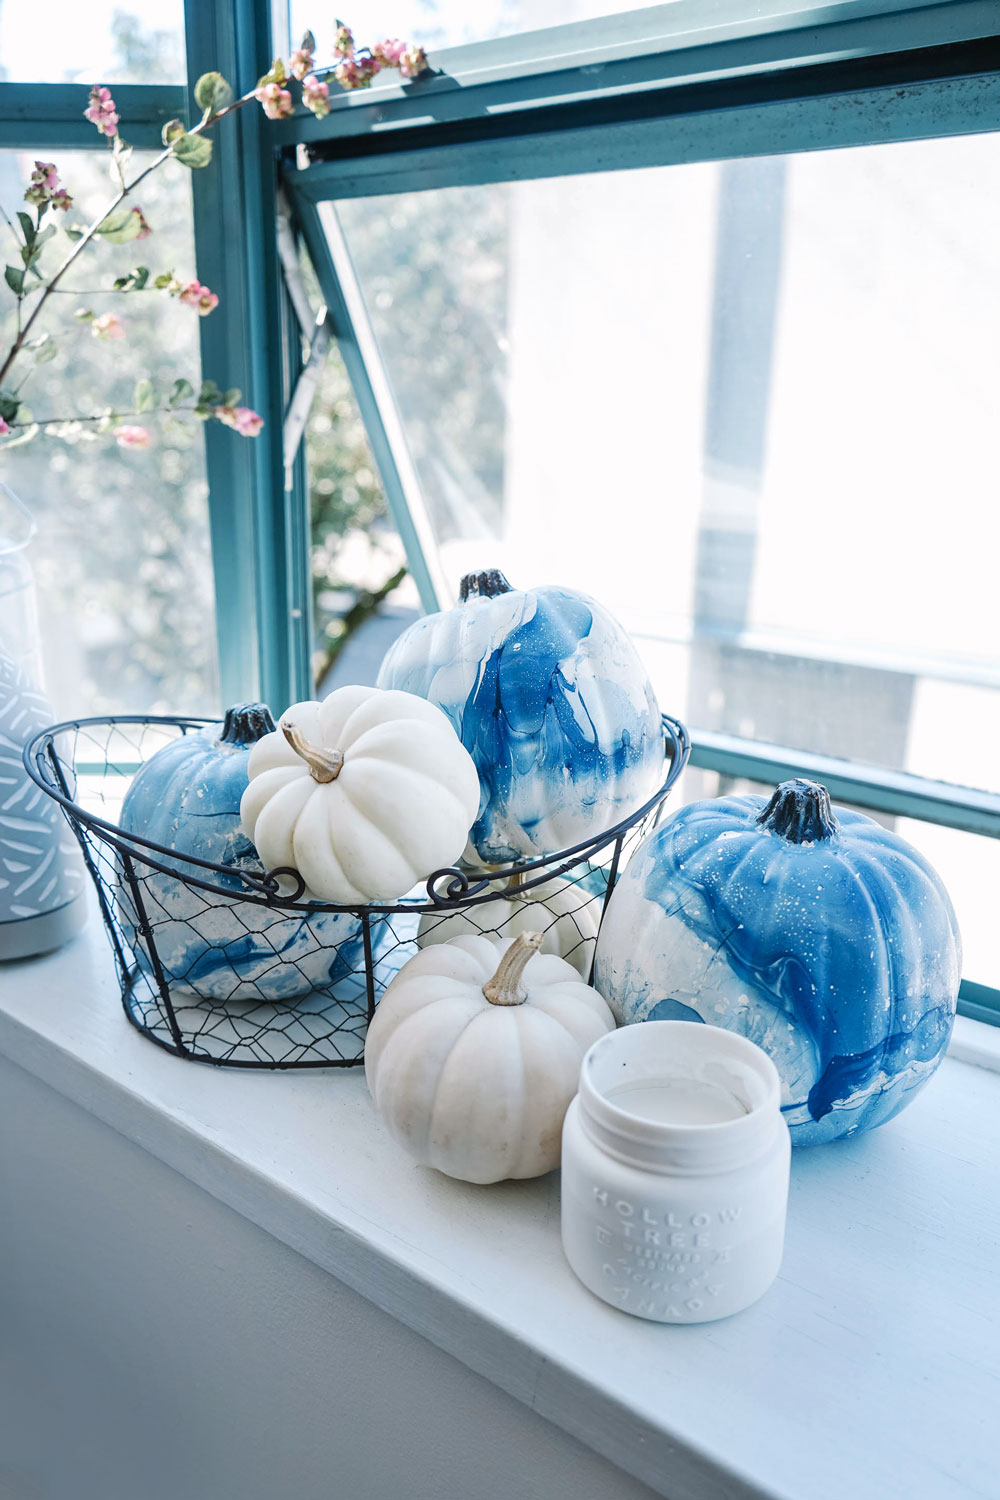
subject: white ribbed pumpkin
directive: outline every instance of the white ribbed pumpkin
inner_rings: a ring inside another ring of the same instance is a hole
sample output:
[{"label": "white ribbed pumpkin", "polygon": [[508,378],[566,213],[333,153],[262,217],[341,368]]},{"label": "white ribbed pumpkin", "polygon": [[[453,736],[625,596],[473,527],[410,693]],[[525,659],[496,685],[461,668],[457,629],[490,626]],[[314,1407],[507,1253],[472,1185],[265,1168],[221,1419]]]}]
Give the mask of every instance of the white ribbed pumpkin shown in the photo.
[{"label": "white ribbed pumpkin", "polygon": [[443,943],[463,935],[483,935],[506,942],[523,932],[542,930],[541,952],[565,958],[582,978],[589,976],[595,948],[601,909],[601,899],[588,892],[581,883],[554,878],[528,890],[521,890],[516,873],[511,879],[503,901],[489,902],[441,915],[428,913],[421,917],[417,941],[420,948]]},{"label": "white ribbed pumpkin", "polygon": [[507,946],[481,936],[466,936],[418,951],[389,985],[368,1031],[365,1053],[367,1081],[375,1104],[392,1136],[420,1162],[461,1180],[478,1183],[539,1176],[559,1165],[563,1117],[576,1092],[582,1058],[593,1042],[616,1026],[605,1001],[562,958],[538,952],[541,934],[522,934]]},{"label": "white ribbed pumpkin", "polygon": [[294,704],[281,718],[278,730],[255,743],[248,764],[249,784],[241,802],[241,821],[267,869],[295,868],[315,898],[343,905],[395,900],[437,869],[453,864],[461,854],[479,802],[479,784],[475,766],[442,711],[412,694],[350,685],[333,692],[324,701]]}]

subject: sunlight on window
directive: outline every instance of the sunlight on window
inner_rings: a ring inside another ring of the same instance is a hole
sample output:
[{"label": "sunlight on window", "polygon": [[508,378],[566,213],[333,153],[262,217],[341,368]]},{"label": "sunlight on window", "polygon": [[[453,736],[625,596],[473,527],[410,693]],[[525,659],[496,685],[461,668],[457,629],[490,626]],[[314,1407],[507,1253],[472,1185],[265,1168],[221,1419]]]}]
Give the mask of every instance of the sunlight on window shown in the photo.
[{"label": "sunlight on window", "polygon": [[39,8],[22,0],[0,0],[0,79],[11,81],[76,82],[182,83],[185,78],[183,0],[89,0],[85,5],[61,0],[44,6],[44,24],[40,35]]}]

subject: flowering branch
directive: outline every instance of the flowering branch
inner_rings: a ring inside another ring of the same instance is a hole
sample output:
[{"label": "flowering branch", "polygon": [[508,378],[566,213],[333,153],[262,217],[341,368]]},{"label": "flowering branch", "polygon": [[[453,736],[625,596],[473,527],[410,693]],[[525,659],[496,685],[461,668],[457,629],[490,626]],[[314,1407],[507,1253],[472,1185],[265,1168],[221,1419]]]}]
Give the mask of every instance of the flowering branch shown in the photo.
[{"label": "flowering branch", "polygon": [[[18,395],[31,371],[11,390],[3,387],[16,361],[31,351],[36,365],[54,357],[57,350],[51,335],[31,339],[32,332],[51,295],[72,290],[60,284],[87,246],[100,237],[113,244],[145,238],[152,232],[139,206],[125,204],[143,181],[170,159],[195,170],[209,166],[213,146],[206,133],[225,117],[256,99],[270,120],[292,115],[296,106],[287,84],[292,78],[301,85],[301,101],[319,119],[330,112],[328,73],[346,90],[367,87],[383,68],[397,68],[404,79],[419,77],[429,67],[423,49],[390,38],[358,50],[350,29],[338,20],[330,67],[315,68],[316,39],[308,31],[287,64],[279,57],[251,90],[236,99],[228,82],[216,71],[200,77],[193,92],[203,117],[189,131],[179,119],[168,122],[163,131],[163,150],[134,177],[127,172],[132,150],[119,133],[120,116],[108,87],[92,87],[84,115],[107,140],[119,186],[110,204],[88,225],[65,228],[73,247],[46,282],[38,266],[44,246],[58,233],[55,223],[42,224],[47,215],[70,210],[73,201],[52,163],[37,161],[23,199],[36,213],[18,211],[18,227],[4,214],[17,245],[21,266],[6,265],[4,279],[16,298],[15,337],[0,366],[0,437],[19,431],[22,442],[43,426],[55,426],[64,419],[30,420]],[[117,278],[110,291],[163,290],[204,317],[218,307],[219,297],[196,279],[183,282],[170,273],[156,277],[150,287],[148,267],[139,267],[127,277]],[[235,406],[240,392],[227,402],[212,382],[205,383],[216,395],[189,408],[197,416],[214,417],[244,435],[256,436],[264,422],[249,408]],[[76,314],[100,338],[117,340],[125,336],[124,324],[113,312],[96,316],[85,307]],[[114,430],[121,446],[146,447],[149,438],[143,427],[120,427]],[[108,423],[108,415],[74,420]],[[151,402],[138,410],[164,410]],[[27,298],[38,297],[28,311]],[[167,408],[178,410],[173,398]]]}]

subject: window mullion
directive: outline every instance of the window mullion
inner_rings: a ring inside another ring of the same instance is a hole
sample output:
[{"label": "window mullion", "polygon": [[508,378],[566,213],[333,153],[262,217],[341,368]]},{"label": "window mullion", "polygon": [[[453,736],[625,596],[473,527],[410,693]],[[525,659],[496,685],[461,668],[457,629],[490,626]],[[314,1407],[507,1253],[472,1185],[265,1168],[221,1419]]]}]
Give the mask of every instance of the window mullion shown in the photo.
[{"label": "window mullion", "polygon": [[[282,438],[287,401],[302,360],[301,337],[282,285],[277,243],[276,171],[270,126],[256,107],[243,109],[213,132],[215,147],[212,167],[192,174],[199,278],[220,294],[220,307],[201,327],[203,372],[221,384],[241,387],[244,401],[262,414],[266,425],[257,439],[240,439],[214,422],[207,425],[206,436],[222,691],[226,703],[258,695],[280,713],[291,700],[311,696],[308,522],[304,468],[300,460],[289,469],[287,491]],[[193,85],[200,73],[217,69],[240,91],[249,88],[271,58],[270,7],[266,0],[239,0],[235,5],[188,0],[186,11],[189,76]]]},{"label": "window mullion", "polygon": [[710,730],[692,730],[691,765],[722,774],[770,783],[799,775],[822,781],[835,799],[886,814],[907,817],[992,838],[1000,838],[1000,795],[867,765],[824,754],[770,744]]},{"label": "window mullion", "polygon": [[[4,83],[0,87],[0,147],[31,150],[86,150],[107,151],[107,142],[84,117],[88,94],[87,84]],[[187,94],[183,85],[154,85],[114,84],[114,94],[129,143],[139,151],[160,148],[163,127],[171,118],[184,117],[187,112]]]}]

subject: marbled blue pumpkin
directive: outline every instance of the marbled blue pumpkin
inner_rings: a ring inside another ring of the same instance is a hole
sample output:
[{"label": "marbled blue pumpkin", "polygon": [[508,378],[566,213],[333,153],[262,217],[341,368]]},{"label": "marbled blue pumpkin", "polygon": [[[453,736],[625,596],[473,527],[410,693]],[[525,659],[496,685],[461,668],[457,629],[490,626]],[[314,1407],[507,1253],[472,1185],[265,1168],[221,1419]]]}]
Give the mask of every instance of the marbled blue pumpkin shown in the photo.
[{"label": "marbled blue pumpkin", "polygon": [[419,619],[398,638],[384,660],[378,681],[380,687],[402,689],[430,700],[448,715],[480,773],[481,801],[466,857],[493,865],[535,856],[577,844],[623,819],[649,799],[663,778],[664,756],[660,713],[648,676],[626,632],[602,606],[580,593],[556,587],[514,591],[499,572],[469,574],[462,582],[462,601],[456,608]]},{"label": "marbled blue pumpkin", "polygon": [[867,816],[842,808],[832,809],[824,787],[797,780],[780,786],[772,797],[734,796],[692,804],[673,815],[638,848],[610,899],[597,947],[595,984],[622,1022],[687,1018],[733,1029],[769,1052],[782,1076],[785,1115],[796,1145],[827,1141],[876,1126],[896,1114],[935,1070],[951,1036],[960,976],[961,946],[953,907],[938,875],[918,851]]},{"label": "marbled blue pumpkin", "polygon": [[[349,914],[322,913],[308,919],[260,904],[230,900],[150,869],[137,858],[135,865],[157,955],[173,990],[190,991],[203,998],[233,1001],[287,1001],[327,986],[353,962],[361,947],[361,923]],[[180,737],[154,754],[138,771],[124,799],[120,819],[121,828],[173,851],[233,869],[261,873],[260,857],[240,826],[240,799],[248,783],[247,761],[254,742],[275,727],[265,706],[248,704],[228,711],[221,735],[218,725]],[[118,902],[129,942],[143,953],[135,931],[136,915],[131,895],[123,882]],[[206,873],[207,881],[234,891],[246,890],[239,878]],[[177,870],[194,873],[178,860]]]}]

